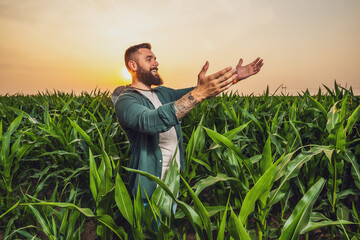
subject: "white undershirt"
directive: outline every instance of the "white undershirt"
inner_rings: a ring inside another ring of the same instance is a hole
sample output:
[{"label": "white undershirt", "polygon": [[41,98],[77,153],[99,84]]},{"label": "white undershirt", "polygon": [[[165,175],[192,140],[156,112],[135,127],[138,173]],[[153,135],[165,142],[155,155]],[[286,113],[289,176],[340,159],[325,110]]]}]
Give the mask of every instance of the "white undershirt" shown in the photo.
[{"label": "white undershirt", "polygon": [[[179,172],[180,170],[180,156],[178,148],[178,144],[176,131],[174,126],[167,131],[162,133],[159,133],[159,146],[161,150],[163,158],[162,161],[162,170],[161,179],[163,180],[167,172],[171,162],[175,154],[176,154],[175,158],[179,167]],[[148,91],[138,90],[140,92],[145,96],[151,101],[155,108],[162,106],[162,105],[157,95],[152,91]]]}]

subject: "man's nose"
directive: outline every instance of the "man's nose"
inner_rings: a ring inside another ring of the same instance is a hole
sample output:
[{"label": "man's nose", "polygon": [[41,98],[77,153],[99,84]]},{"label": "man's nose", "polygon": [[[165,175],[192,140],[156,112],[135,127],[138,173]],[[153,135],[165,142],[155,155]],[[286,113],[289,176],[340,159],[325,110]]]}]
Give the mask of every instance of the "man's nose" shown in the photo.
[{"label": "man's nose", "polygon": [[159,66],[159,64],[155,59],[154,62],[155,60],[154,66],[155,64],[155,67]]}]

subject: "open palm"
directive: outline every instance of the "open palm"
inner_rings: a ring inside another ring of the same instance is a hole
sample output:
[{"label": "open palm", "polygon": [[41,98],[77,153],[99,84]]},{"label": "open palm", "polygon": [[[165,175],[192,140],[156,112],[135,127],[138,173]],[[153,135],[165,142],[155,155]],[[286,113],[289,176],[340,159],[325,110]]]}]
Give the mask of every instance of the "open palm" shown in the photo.
[{"label": "open palm", "polygon": [[259,58],[256,59],[248,65],[242,66],[243,62],[243,61],[242,57],[239,61],[239,62],[236,67],[237,71],[238,80],[242,80],[247,78],[252,75],[256,74],[260,71],[262,66],[263,66],[263,60]]}]

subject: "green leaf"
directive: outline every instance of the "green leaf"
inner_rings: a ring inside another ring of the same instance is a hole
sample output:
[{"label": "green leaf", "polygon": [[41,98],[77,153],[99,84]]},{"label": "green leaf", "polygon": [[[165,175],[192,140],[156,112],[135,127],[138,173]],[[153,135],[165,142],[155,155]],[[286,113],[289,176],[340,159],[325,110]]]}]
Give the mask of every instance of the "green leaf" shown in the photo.
[{"label": "green leaf", "polygon": [[92,143],[92,139],[80,126],[69,118],[68,119],[73,128],[83,137],[85,142],[90,146],[93,151],[97,152],[101,152],[101,151],[97,146]]},{"label": "green leaf", "polygon": [[351,174],[353,178],[355,184],[360,191],[360,167],[358,163],[355,155],[349,150],[347,150],[344,155],[344,159],[351,164]]},{"label": "green leaf", "polygon": [[329,133],[334,129],[336,124],[337,124],[339,120],[339,116],[338,112],[336,108],[336,104],[338,103],[335,103],[328,113],[327,116],[327,121],[326,128]]},{"label": "green leaf", "polygon": [[3,135],[1,138],[1,143],[2,143],[0,151],[0,163],[1,163],[5,166],[4,169],[6,171],[10,171],[12,159],[10,157],[9,159],[10,149],[11,137],[12,135],[16,130],[19,126],[21,122],[22,118],[22,114],[21,114],[13,121],[12,122],[5,133]]},{"label": "green leaf", "polygon": [[113,231],[120,239],[127,239],[127,235],[122,226],[117,226],[113,219],[108,215],[101,215],[103,216],[98,216],[96,217],[97,221],[101,222],[103,224]]},{"label": "green leaf", "polygon": [[[46,202],[40,201],[41,202],[33,203],[24,203],[19,205],[29,206],[29,207],[34,209],[33,205],[56,206],[54,207],[66,208],[78,211],[82,214],[87,217],[94,218],[98,221],[103,224],[115,233],[121,239],[127,239],[127,235],[124,230],[122,226],[121,227],[117,226],[112,218],[108,215],[104,215],[98,216],[94,215],[92,211],[88,208],[81,208],[71,203]],[[41,223],[40,224],[44,229],[43,224],[46,227],[45,223]]]},{"label": "green leaf", "polygon": [[103,196],[107,194],[111,191],[113,190],[115,184],[113,180],[112,179],[112,173],[113,171],[111,162],[109,157],[106,152],[103,152],[102,157],[101,155],[102,160],[99,167],[98,171],[101,181],[99,191],[100,195]]},{"label": "green leaf", "polygon": [[340,113],[339,118],[340,116],[340,122],[343,122],[345,119],[346,115],[348,111],[347,110],[347,100],[349,95],[347,93],[344,98],[341,100],[342,102]]},{"label": "green leaf", "polygon": [[250,160],[246,158],[241,158],[242,154],[239,148],[236,147],[229,139],[222,135],[210,129],[204,127],[204,128],[209,136],[213,139],[214,142],[220,145],[226,146],[228,148],[234,151],[242,160],[247,168],[253,179],[256,182],[257,177],[258,178],[256,173]]},{"label": "green leaf", "polygon": [[55,236],[57,236],[57,228],[56,223],[54,217],[54,216],[51,217],[52,223],[52,227],[54,235]]},{"label": "green leaf", "polygon": [[316,229],[334,225],[347,224],[354,224],[354,223],[349,221],[343,220],[333,221],[327,218],[323,215],[319,213],[313,212],[311,215],[310,220],[306,227],[301,231],[301,234],[304,234],[308,232],[312,231]]},{"label": "green leaf", "polygon": [[218,175],[214,177],[212,176],[208,176],[207,178],[203,179],[196,183],[193,187],[193,189],[196,189],[195,194],[198,195],[207,187],[211,186],[217,183],[217,182],[226,181],[234,181],[240,183],[240,181],[239,180],[235,178],[229,177],[225,174],[219,173]]},{"label": "green leaf", "polygon": [[200,200],[195,193],[188,184],[182,176],[180,174],[180,176],[183,181],[183,182],[194,202],[195,208],[197,212],[200,216],[204,224],[205,229],[207,234],[208,239],[212,239],[212,235],[211,224],[210,218],[204,206],[201,202]]},{"label": "green leaf", "polygon": [[69,211],[68,209],[64,209],[63,213],[62,214],[61,224],[59,229],[59,233],[64,234],[62,235],[66,235],[68,223],[68,217]]},{"label": "green leaf", "polygon": [[1,215],[0,214],[0,219],[6,215],[8,213],[14,209],[19,205],[20,201],[19,201],[15,204],[4,213]]},{"label": "green leaf", "polygon": [[51,196],[49,200],[50,202],[54,202],[55,201],[58,188],[58,181],[56,181],[56,184]]},{"label": "green leaf", "polygon": [[346,128],[345,126],[345,131],[347,135],[351,135],[353,128],[353,127],[358,120],[359,120],[360,116],[360,104],[354,111],[349,118],[348,117]]},{"label": "green leaf", "polygon": [[237,217],[230,205],[231,213],[229,221],[229,226],[230,232],[232,237],[239,240],[251,240],[251,239],[243,225],[242,222],[244,222],[242,219]]},{"label": "green leaf", "polygon": [[118,173],[116,177],[115,194],[115,201],[120,211],[127,221],[132,225],[134,224],[133,210],[133,206],[131,198],[127,190],[125,185],[122,180],[119,174]]},{"label": "green leaf", "polygon": [[218,240],[224,240],[225,234],[225,230],[227,218],[227,214],[229,203],[230,197],[230,193],[228,199],[226,206],[226,207],[223,213],[222,218],[218,232],[217,239]]},{"label": "green leaf", "polygon": [[90,189],[95,200],[96,202],[99,193],[99,189],[100,187],[101,181],[97,168],[95,160],[92,153],[91,148],[89,151],[89,158],[90,172],[89,170],[90,176]]},{"label": "green leaf", "polygon": [[195,130],[193,130],[186,149],[186,156],[188,159],[189,162],[190,160],[190,158],[193,157],[196,149],[199,144],[204,142],[202,131],[202,125],[204,118],[205,115],[204,114],[201,118],[199,123]]},{"label": "green leaf", "polygon": [[240,126],[233,129],[225,133],[224,132],[224,136],[230,140],[231,140],[236,136],[243,130],[247,128],[250,122],[251,122],[253,121],[248,121],[247,123],[240,125]]},{"label": "green leaf", "polygon": [[261,132],[265,132],[264,131],[260,123],[254,116],[244,109],[240,109],[245,116],[249,118],[257,125]]},{"label": "green leaf", "polygon": [[269,191],[269,189],[271,189],[275,175],[275,171],[274,171],[279,161],[278,161],[274,163],[273,163],[261,177],[246,195],[240,210],[239,218],[242,219],[242,224],[245,224],[250,213],[251,214],[254,210],[255,204],[256,202],[261,196],[264,192]]},{"label": "green leaf", "polygon": [[265,173],[266,171],[273,163],[271,148],[271,142],[270,137],[269,135],[265,144],[262,155],[262,160],[261,158],[260,165],[261,173]]},{"label": "green leaf", "polygon": [[145,210],[145,207],[142,199],[141,192],[140,184],[138,185],[137,194],[134,201],[134,217],[136,221],[137,222],[133,224],[137,227],[140,231],[143,223],[143,218]]},{"label": "green leaf", "polygon": [[67,237],[65,237],[69,240],[74,239],[74,230],[75,232],[76,223],[80,216],[80,212],[76,211],[72,211],[70,214],[69,218],[68,227],[66,233],[67,231]]},{"label": "green leaf", "polygon": [[324,150],[329,149],[329,147],[325,146],[316,146],[307,151],[305,151],[298,154],[293,160],[288,163],[287,169],[279,184],[278,188],[275,191],[271,192],[269,203],[270,206],[273,205],[280,200],[277,195],[282,193],[282,188],[286,183],[288,181],[292,178],[296,177],[304,163],[305,163],[311,160],[314,156],[324,152]]},{"label": "green leaf", "polygon": [[93,213],[89,208],[81,208],[71,203],[53,202],[48,202],[40,201],[36,203],[22,203],[19,205],[26,206],[34,206],[38,205],[49,206],[53,206],[62,208],[66,208],[79,211],[80,212],[87,217],[94,218],[92,217],[96,217]]},{"label": "green leaf", "polygon": [[166,192],[178,205],[183,211],[189,219],[196,232],[201,236],[203,235],[202,232],[202,227],[203,227],[201,219],[199,216],[190,206],[183,202],[179,200],[174,196],[172,192],[165,183],[158,178],[146,172],[135,169],[128,168],[124,167],[125,170],[132,172],[140,174],[144,176],[158,184],[161,188],[163,188]]},{"label": "green leaf", "polygon": [[347,151],[346,150],[346,138],[345,131],[343,127],[343,124],[340,123],[336,125],[336,149],[338,149],[343,152]]},{"label": "green leaf", "polygon": [[191,156],[192,161],[193,161],[198,164],[203,165],[201,166],[205,167],[210,173],[212,170],[209,164],[199,159],[192,157]]},{"label": "green leaf", "polygon": [[41,225],[42,229],[47,236],[48,237],[52,236],[51,235],[51,232],[47,222],[45,220],[41,215],[38,210],[31,205],[29,205],[30,210],[31,209],[40,225]]},{"label": "green leaf", "polygon": [[298,140],[300,144],[300,146],[304,145],[302,144],[302,140],[299,132],[293,122],[294,121],[289,120],[291,121],[289,121],[290,125],[294,131],[295,134],[297,139],[298,139]]},{"label": "green leaf", "polygon": [[321,178],[308,190],[298,203],[290,216],[285,223],[283,227],[281,236],[280,236],[279,240],[290,239],[298,239],[302,231],[308,224],[310,219],[310,215],[314,204],[318,197],[325,183],[325,179]]},{"label": "green leaf", "polygon": [[307,93],[307,97],[310,98],[313,103],[317,106],[325,117],[327,116],[327,112],[323,105],[319,103],[319,102],[309,95]]},{"label": "green leaf", "polygon": [[[167,195],[165,190],[161,188],[157,188],[154,192],[152,196],[152,200],[158,208],[159,206],[163,212],[163,216],[170,220],[173,213],[173,206],[174,202],[171,197]],[[178,165],[175,158],[173,158],[172,162],[166,174],[164,179],[164,183],[168,186],[169,190],[173,193],[174,196],[177,196],[179,191],[180,185],[180,178],[178,170]]]}]

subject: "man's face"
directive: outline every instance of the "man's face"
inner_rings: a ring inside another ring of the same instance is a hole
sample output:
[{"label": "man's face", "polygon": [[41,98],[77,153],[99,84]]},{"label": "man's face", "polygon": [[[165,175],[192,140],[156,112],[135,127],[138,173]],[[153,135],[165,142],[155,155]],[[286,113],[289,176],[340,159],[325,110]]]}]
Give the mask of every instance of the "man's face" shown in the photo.
[{"label": "man's face", "polygon": [[158,67],[159,63],[156,61],[156,57],[151,50],[150,50],[146,48],[142,48],[138,50],[137,58],[136,61],[138,68],[136,72],[137,76],[138,79],[146,85],[148,86],[155,85],[162,85],[163,81],[158,72]]}]

